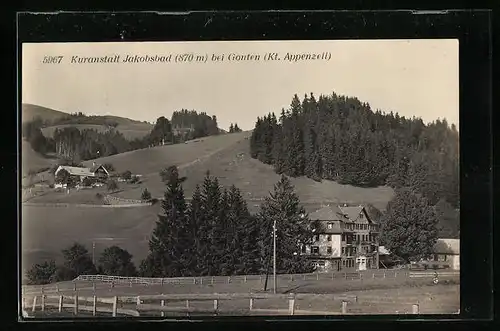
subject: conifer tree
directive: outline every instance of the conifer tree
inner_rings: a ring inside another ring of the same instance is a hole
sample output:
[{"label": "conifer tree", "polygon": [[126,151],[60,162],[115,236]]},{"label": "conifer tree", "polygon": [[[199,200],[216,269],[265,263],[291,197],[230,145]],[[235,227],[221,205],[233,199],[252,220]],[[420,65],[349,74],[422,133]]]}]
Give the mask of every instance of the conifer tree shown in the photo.
[{"label": "conifer tree", "polygon": [[147,273],[153,276],[170,277],[174,277],[184,275],[191,263],[191,257],[192,238],[187,227],[187,209],[182,186],[182,179],[179,175],[177,167],[171,166],[164,171],[164,177],[166,185],[166,189],[162,203],[163,214],[160,214],[156,226],[149,244],[150,250],[150,254],[142,266],[143,272]]},{"label": "conifer tree", "polygon": [[[300,204],[300,202],[289,179],[284,175],[282,175],[279,182],[275,184],[274,189],[265,200],[261,207],[259,214],[262,229],[261,234],[261,239],[262,253],[266,255],[271,254],[272,250],[272,234],[274,221],[276,221],[277,259],[277,273],[293,273],[310,272],[312,269],[312,264],[305,256],[301,255],[301,245],[309,244],[313,236],[311,225],[304,208]],[[261,260],[266,260],[266,256],[262,256]]]}]

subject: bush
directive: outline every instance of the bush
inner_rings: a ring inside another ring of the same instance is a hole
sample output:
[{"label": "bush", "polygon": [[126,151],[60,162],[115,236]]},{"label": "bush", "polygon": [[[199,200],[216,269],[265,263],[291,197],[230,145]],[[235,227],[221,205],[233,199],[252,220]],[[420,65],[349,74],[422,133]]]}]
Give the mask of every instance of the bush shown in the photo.
[{"label": "bush", "polygon": [[50,283],[56,271],[56,265],[54,260],[50,260],[44,262],[40,264],[36,264],[29,270],[28,270],[26,275],[28,279],[29,285],[41,285]]},{"label": "bush", "polygon": [[82,184],[83,186],[88,187],[92,186],[95,182],[95,180],[91,178],[87,177],[83,179]]},{"label": "bush", "polygon": [[107,163],[103,164],[103,167],[109,172],[115,171],[115,170],[114,166],[110,163]]},{"label": "bush", "polygon": [[111,179],[107,181],[107,187],[108,191],[116,191],[118,188],[118,184],[116,180]]},{"label": "bush", "polygon": [[132,177],[132,173],[128,170],[124,172],[121,176],[124,180],[130,180]]},{"label": "bush", "polygon": [[150,192],[145,188],[142,193],[141,198],[142,200],[147,201],[151,200],[152,197]]},{"label": "bush", "polygon": [[130,179],[130,183],[134,184],[139,183],[140,183],[139,178],[138,176],[132,176],[131,181]]}]

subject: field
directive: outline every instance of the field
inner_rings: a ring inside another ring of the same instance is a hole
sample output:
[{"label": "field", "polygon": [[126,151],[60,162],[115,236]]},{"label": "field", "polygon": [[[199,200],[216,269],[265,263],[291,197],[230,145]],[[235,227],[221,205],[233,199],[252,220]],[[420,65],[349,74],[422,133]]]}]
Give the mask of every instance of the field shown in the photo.
[{"label": "field", "polygon": [[51,167],[52,165],[57,163],[57,159],[47,158],[34,151],[28,142],[22,139],[21,143],[22,157],[21,164],[22,176],[26,176],[29,171],[37,171],[41,169]]},{"label": "field", "polygon": [[[157,220],[157,215],[160,211],[160,205],[135,208],[103,208],[81,207],[56,207],[40,205],[23,205],[22,210],[21,238],[22,242],[22,266],[24,270],[34,264],[50,258],[61,259],[61,250],[77,241],[84,245],[91,251],[93,241],[96,242],[95,253],[97,257],[108,246],[117,245],[129,251],[134,257],[134,262],[139,263],[146,255],[148,251],[148,241]],[[114,240],[102,239],[103,238],[114,238]]]},{"label": "field", "polygon": [[[313,275],[308,275],[309,279],[305,281],[298,275],[292,280],[281,277],[278,281],[278,294],[295,293],[297,297],[295,304],[295,310],[339,313],[343,298],[348,301],[348,312],[352,314],[400,314],[411,313],[412,305],[417,303],[421,314],[453,314],[458,312],[460,305],[458,278],[454,275],[444,279],[437,285],[432,285],[432,279],[428,278],[408,279],[402,272],[398,277],[376,278],[367,277],[372,271],[366,271],[366,279],[351,279],[345,280],[341,278],[315,280]],[[248,314],[248,299],[238,298],[237,294],[252,293],[258,294],[263,292],[263,279],[256,279],[245,282],[237,282],[229,284],[217,283],[211,285],[207,276],[202,285],[198,279],[197,284],[170,284],[145,286],[141,285],[116,285],[112,288],[107,283],[96,283],[95,295],[99,297],[108,298],[115,296],[142,296],[143,304],[159,304],[154,300],[148,299],[148,295],[166,294],[180,297],[164,303],[166,306],[179,307],[185,306],[182,296],[186,294],[197,294],[190,299],[189,306],[198,308],[209,309],[212,304],[210,300],[203,301],[202,296],[217,293],[227,297],[219,301],[219,308],[222,314],[227,313],[243,315]],[[254,300],[253,309],[278,309],[286,311],[288,307],[288,301],[284,298],[271,298]],[[91,297],[94,293],[91,283],[77,282],[79,297]],[[60,294],[65,295],[73,295],[73,283],[59,284]],[[120,303],[119,307],[127,309],[134,309],[134,304]],[[26,292],[28,296],[33,295],[37,291],[33,288]],[[159,316],[158,311],[147,314],[154,316]],[[272,282],[267,285],[271,288]],[[380,270],[374,272],[379,274]]]}]

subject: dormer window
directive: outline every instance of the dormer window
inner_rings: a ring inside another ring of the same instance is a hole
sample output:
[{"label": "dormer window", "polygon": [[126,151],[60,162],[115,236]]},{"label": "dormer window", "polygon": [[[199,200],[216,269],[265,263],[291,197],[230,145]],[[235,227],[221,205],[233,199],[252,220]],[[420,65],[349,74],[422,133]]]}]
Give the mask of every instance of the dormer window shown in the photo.
[{"label": "dormer window", "polygon": [[328,223],[327,226],[328,229],[332,229],[333,228],[333,224],[332,223]]},{"label": "dormer window", "polygon": [[364,214],[362,211],[359,216],[362,220],[364,216]]}]

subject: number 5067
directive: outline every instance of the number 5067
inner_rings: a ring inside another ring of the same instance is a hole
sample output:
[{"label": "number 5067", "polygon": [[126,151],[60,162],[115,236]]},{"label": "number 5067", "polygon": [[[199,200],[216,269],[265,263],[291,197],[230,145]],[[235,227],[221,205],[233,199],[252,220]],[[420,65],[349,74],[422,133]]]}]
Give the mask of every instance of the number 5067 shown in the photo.
[{"label": "number 5067", "polygon": [[63,56],[44,56],[42,63],[47,64],[57,64],[62,62]]}]

